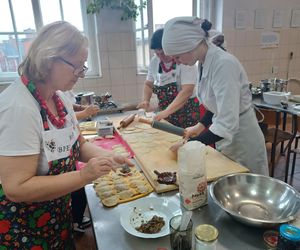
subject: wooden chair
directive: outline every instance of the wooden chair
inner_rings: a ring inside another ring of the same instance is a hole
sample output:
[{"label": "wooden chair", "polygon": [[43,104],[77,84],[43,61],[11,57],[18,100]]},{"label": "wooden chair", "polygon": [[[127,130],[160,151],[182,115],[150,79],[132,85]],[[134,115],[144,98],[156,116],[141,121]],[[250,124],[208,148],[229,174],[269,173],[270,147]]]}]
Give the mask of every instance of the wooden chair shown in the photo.
[{"label": "wooden chair", "polygon": [[296,155],[299,154],[300,154],[300,149],[298,146],[299,141],[300,137],[300,118],[298,115],[294,123],[296,134],[298,131],[298,135],[295,136],[295,141],[294,146],[293,148],[289,147],[288,149],[286,162],[285,175],[287,176],[289,172],[290,156],[291,152],[293,155],[292,166],[291,177],[291,181],[292,179],[294,174],[296,159]]},{"label": "wooden chair", "polygon": [[[274,177],[275,160],[276,154],[276,149],[277,145],[283,142],[288,141],[287,149],[289,150],[294,137],[293,133],[285,131],[279,128],[282,122],[282,112],[272,109],[255,108],[257,109],[256,114],[261,128],[265,138],[265,142],[267,143],[271,143],[272,147],[271,148],[271,154],[269,166],[270,177]],[[286,179],[287,181],[287,177],[286,175]]]}]

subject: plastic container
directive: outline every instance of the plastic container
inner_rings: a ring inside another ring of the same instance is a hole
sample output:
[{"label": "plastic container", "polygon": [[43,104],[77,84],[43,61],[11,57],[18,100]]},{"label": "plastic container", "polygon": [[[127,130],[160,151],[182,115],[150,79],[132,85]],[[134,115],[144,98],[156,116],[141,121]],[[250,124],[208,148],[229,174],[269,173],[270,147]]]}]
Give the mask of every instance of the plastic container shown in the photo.
[{"label": "plastic container", "polygon": [[198,225],[195,229],[195,250],[215,250],[217,249],[217,245],[218,231],[214,226],[207,224],[200,224],[202,225]]},{"label": "plastic container", "polygon": [[297,227],[291,225],[285,224],[284,224],[280,226],[279,231],[279,235],[277,247],[278,250],[300,250],[300,229]]}]

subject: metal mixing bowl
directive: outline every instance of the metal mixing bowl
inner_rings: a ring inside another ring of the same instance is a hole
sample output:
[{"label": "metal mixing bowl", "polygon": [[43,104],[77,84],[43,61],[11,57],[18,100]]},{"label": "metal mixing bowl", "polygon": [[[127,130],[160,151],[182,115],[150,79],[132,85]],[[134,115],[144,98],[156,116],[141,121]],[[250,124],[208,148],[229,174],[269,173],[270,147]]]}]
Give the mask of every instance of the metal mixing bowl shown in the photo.
[{"label": "metal mixing bowl", "polygon": [[272,227],[295,219],[300,211],[300,195],[294,188],[282,181],[266,176],[254,174],[242,173],[244,174],[233,174],[222,177],[214,182],[210,186],[210,194],[213,200],[218,206],[224,210],[235,219],[247,225],[263,227]]}]

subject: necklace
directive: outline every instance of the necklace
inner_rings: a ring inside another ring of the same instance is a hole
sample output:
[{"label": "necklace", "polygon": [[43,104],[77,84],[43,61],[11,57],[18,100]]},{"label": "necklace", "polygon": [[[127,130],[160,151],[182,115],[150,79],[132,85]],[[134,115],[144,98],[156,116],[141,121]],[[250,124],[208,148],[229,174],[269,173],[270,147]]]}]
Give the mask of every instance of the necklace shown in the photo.
[{"label": "necklace", "polygon": [[164,63],[164,62],[161,61],[160,64],[161,67],[164,72],[167,73],[174,69],[176,69],[176,64],[173,58],[172,61],[172,62],[170,67],[168,68],[167,69]]},{"label": "necklace", "polygon": [[21,79],[23,83],[28,89],[38,102],[41,108],[41,113],[44,112],[46,113],[51,123],[58,128],[62,128],[65,124],[66,120],[65,118],[66,114],[64,104],[56,93],[52,96],[52,98],[55,104],[57,110],[58,116],[58,120],[56,117],[49,109],[45,101],[41,96],[38,90],[37,89],[35,84],[22,74]]}]

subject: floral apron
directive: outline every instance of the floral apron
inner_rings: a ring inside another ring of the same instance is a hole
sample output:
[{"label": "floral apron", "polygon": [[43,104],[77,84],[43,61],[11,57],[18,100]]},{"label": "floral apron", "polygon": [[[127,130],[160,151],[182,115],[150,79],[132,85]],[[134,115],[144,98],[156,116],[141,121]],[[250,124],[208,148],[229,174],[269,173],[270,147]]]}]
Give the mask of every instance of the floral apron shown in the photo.
[{"label": "floral apron", "polygon": [[[198,123],[200,119],[200,106],[198,98],[194,97],[189,99],[183,107],[172,114],[166,118],[166,120],[176,126],[184,128],[192,126]],[[171,104],[178,94],[178,91],[176,82],[172,82],[163,86],[159,86],[153,85],[153,93],[157,94],[159,109],[164,110]]]},{"label": "floral apron", "polygon": [[[73,238],[72,229],[71,202],[71,194],[49,201],[28,203],[24,202],[15,203],[7,199],[4,193],[2,186],[0,184],[0,250],[9,249],[28,249],[32,250],[53,249],[67,250],[68,249],[75,249]],[[56,159],[55,155],[50,162],[47,156],[49,168],[48,175],[57,175],[75,170],[76,161],[79,157],[79,145],[78,136],[72,132],[70,137],[74,134],[73,143],[64,149],[56,145],[53,141],[45,140],[46,137],[43,136],[45,153],[48,147],[50,154],[58,150],[58,154],[63,150],[68,150],[63,158]],[[41,106],[41,114],[44,126],[44,133],[48,132],[48,138],[53,132],[49,128],[45,110]],[[60,129],[56,131],[61,131],[64,129]]]}]

